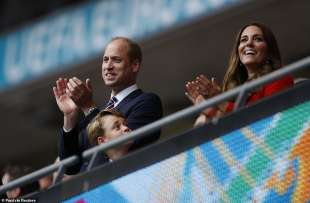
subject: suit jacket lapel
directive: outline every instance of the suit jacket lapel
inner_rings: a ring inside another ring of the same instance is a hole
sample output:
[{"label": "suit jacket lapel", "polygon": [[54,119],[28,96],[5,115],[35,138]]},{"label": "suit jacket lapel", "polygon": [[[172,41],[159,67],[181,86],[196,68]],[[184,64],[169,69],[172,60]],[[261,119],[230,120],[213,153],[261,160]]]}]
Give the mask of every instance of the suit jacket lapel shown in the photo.
[{"label": "suit jacket lapel", "polygon": [[116,109],[119,110],[124,108],[122,107],[125,107],[130,101],[143,93],[144,92],[140,89],[138,89],[134,91],[127,96],[117,105]]}]

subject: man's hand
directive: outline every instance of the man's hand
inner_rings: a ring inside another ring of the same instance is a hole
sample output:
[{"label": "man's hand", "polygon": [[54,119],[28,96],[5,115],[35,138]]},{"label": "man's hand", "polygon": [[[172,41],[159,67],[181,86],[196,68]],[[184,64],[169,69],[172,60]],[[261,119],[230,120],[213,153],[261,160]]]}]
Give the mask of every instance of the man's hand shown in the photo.
[{"label": "man's hand", "polygon": [[70,115],[78,112],[78,108],[77,106],[73,101],[66,93],[67,79],[65,78],[59,78],[56,82],[56,86],[53,87],[54,96],[56,100],[58,106],[60,110],[60,112],[61,110],[66,117],[66,115]]},{"label": "man's hand", "polygon": [[66,93],[66,88],[68,80],[65,78],[59,78],[56,82],[56,86],[53,87],[54,96],[56,100],[56,102],[61,112],[63,112],[64,116],[64,127],[67,131],[68,130],[72,129],[75,125],[77,121],[78,117],[78,111],[79,111],[78,107],[74,102]]},{"label": "man's hand", "polygon": [[72,77],[74,78],[70,78],[67,84],[66,94],[67,92],[67,94],[74,102],[84,113],[86,115],[91,108],[95,107],[95,104],[92,97],[93,97],[93,90],[91,84],[90,79],[86,79],[85,83],[76,77]]}]

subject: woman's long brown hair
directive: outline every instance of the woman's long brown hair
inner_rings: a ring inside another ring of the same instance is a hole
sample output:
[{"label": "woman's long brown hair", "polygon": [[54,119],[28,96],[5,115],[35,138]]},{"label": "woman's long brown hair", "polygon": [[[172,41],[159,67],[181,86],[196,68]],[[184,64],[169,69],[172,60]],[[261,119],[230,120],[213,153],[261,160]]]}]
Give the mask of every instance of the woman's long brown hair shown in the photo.
[{"label": "woman's long brown hair", "polygon": [[267,55],[266,64],[262,67],[260,72],[258,73],[258,77],[268,73],[280,68],[282,66],[282,62],[280,53],[276,39],[272,31],[268,27],[261,23],[256,22],[252,22],[242,27],[238,33],[232,50],[227,71],[225,74],[223,82],[223,86],[222,88],[223,92],[238,86],[242,84],[247,81],[248,77],[247,71],[244,65],[241,63],[239,54],[238,49],[242,32],[249,26],[255,26],[261,29],[265,42],[266,40],[268,53]]}]

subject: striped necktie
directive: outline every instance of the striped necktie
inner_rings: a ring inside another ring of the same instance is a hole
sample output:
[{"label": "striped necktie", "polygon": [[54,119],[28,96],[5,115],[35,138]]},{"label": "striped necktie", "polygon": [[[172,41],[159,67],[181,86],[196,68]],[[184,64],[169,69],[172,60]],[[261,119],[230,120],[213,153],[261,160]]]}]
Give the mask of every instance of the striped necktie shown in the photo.
[{"label": "striped necktie", "polygon": [[116,97],[113,96],[109,101],[106,106],[105,109],[110,109],[114,108],[114,106],[117,101]]}]

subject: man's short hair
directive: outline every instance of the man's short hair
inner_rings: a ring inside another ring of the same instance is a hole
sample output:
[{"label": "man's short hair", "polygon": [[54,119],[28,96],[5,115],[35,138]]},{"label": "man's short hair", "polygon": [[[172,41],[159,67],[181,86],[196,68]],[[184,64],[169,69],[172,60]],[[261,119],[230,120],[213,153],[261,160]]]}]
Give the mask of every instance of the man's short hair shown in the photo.
[{"label": "man's short hair", "polygon": [[122,114],[119,112],[112,109],[108,110],[103,110],[98,113],[87,126],[87,131],[88,139],[91,145],[93,146],[97,145],[97,139],[100,135],[101,136],[105,135],[105,130],[103,126],[103,122],[104,122],[103,118],[108,115],[112,115],[126,119],[123,114]]},{"label": "man's short hair", "polygon": [[125,41],[128,45],[128,56],[131,64],[132,63],[136,61],[140,64],[142,63],[142,53],[141,48],[138,43],[128,38],[124,37],[114,37],[110,42],[110,43],[116,40],[121,40]]}]

